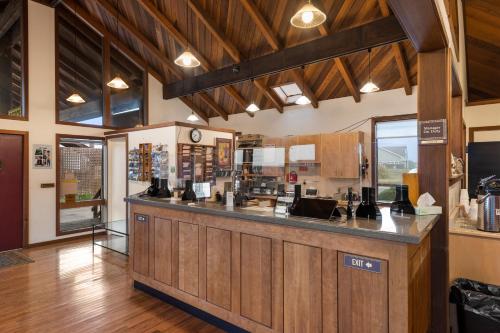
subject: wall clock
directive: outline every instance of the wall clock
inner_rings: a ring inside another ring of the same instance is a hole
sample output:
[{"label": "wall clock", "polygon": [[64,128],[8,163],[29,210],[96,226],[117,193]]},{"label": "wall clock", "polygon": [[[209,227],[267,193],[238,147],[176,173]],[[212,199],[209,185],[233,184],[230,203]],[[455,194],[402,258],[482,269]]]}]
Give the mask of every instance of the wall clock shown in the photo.
[{"label": "wall clock", "polygon": [[193,128],[190,132],[190,137],[191,141],[195,143],[199,143],[200,142],[202,138],[202,134],[200,130],[196,128]]}]

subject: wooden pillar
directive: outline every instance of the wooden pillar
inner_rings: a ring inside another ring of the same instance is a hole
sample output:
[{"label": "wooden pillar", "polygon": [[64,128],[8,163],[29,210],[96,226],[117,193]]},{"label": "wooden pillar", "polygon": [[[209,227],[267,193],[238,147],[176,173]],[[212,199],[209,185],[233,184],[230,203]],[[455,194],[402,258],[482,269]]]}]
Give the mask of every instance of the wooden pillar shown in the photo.
[{"label": "wooden pillar", "polygon": [[[419,145],[419,154],[418,169],[420,193],[429,192],[437,201],[436,205],[443,206],[443,214],[431,233],[431,332],[440,333],[449,332],[448,295],[449,289],[448,224],[448,207],[450,164],[450,152],[448,143],[444,144]],[[451,103],[451,62],[449,49],[446,48],[430,52],[418,53],[418,121],[441,119],[449,119]]]}]

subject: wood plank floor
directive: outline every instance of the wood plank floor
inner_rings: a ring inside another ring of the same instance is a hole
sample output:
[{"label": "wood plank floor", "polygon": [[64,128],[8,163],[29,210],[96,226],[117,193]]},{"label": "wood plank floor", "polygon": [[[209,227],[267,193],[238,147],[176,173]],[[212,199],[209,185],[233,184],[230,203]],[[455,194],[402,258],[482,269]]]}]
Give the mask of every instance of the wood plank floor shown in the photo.
[{"label": "wood plank floor", "polygon": [[59,332],[71,333],[86,332],[149,332],[154,333],[167,332],[171,333],[190,332],[210,333],[223,332],[201,320],[144,293],[133,289],[127,275],[127,260],[124,256],[96,247],[96,252],[92,254],[92,247],[89,241],[78,241],[69,243],[51,245],[23,250],[35,263],[0,269],[0,333],[19,332],[34,332],[38,333]]}]

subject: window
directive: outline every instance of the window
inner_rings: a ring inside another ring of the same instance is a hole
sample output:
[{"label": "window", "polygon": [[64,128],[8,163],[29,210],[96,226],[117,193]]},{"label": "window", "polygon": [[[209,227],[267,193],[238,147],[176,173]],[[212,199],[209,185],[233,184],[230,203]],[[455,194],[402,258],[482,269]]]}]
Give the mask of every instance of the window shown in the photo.
[{"label": "window", "polygon": [[26,2],[23,0],[0,1],[0,107],[0,118],[27,119],[27,112],[25,100],[27,86],[26,59],[25,28],[27,25]]},{"label": "window", "polygon": [[57,235],[79,232],[90,229],[93,224],[101,223],[101,207],[104,203],[102,192],[103,184],[103,140],[100,138],[89,137],[63,136],[57,135],[57,173],[58,177],[57,188],[57,205],[58,209],[57,224]]},{"label": "window", "polygon": [[[57,6],[56,11],[56,52],[57,60],[56,64],[57,84],[57,123],[72,124],[87,126],[113,128],[129,128],[144,124],[145,113],[144,106],[145,86],[145,70],[127,57],[106,38],[100,32],[96,31],[63,6]],[[108,81],[118,75],[128,85],[128,89],[115,89],[107,86]],[[68,101],[68,97],[76,93],[81,97],[84,102]]]},{"label": "window", "polygon": [[[89,27],[81,22],[70,12],[62,6],[58,6],[57,25],[57,74],[58,84],[57,95],[58,109],[58,122],[73,123],[99,126],[103,126],[103,93],[102,89],[103,79],[103,48],[101,36]],[[68,101],[67,98],[74,93],[78,93],[86,103],[76,103]]]},{"label": "window", "polygon": [[407,119],[379,120],[375,120],[374,130],[375,162],[375,181],[379,201],[393,201],[395,197],[395,186],[403,183],[403,174],[410,172],[416,172],[418,164],[418,149],[417,126],[417,119]]},{"label": "window", "polygon": [[273,89],[280,98],[285,105],[289,105],[294,104],[297,100],[297,99],[303,95],[302,90],[298,87],[296,83],[288,83],[290,84],[280,85],[282,86],[273,87]]}]

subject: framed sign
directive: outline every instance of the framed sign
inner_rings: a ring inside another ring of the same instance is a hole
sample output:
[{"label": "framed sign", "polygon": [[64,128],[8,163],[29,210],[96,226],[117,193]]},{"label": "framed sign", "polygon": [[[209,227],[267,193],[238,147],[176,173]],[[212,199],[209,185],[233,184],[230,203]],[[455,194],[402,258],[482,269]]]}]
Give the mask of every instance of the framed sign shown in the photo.
[{"label": "framed sign", "polygon": [[36,169],[51,169],[52,167],[52,146],[50,145],[34,144],[33,147],[33,168]]},{"label": "framed sign", "polygon": [[231,171],[232,167],[232,139],[216,138],[216,147],[217,169],[219,171]]},{"label": "framed sign", "polygon": [[447,141],[447,119],[440,119],[436,120],[418,121],[418,136],[420,144],[445,144]]}]

